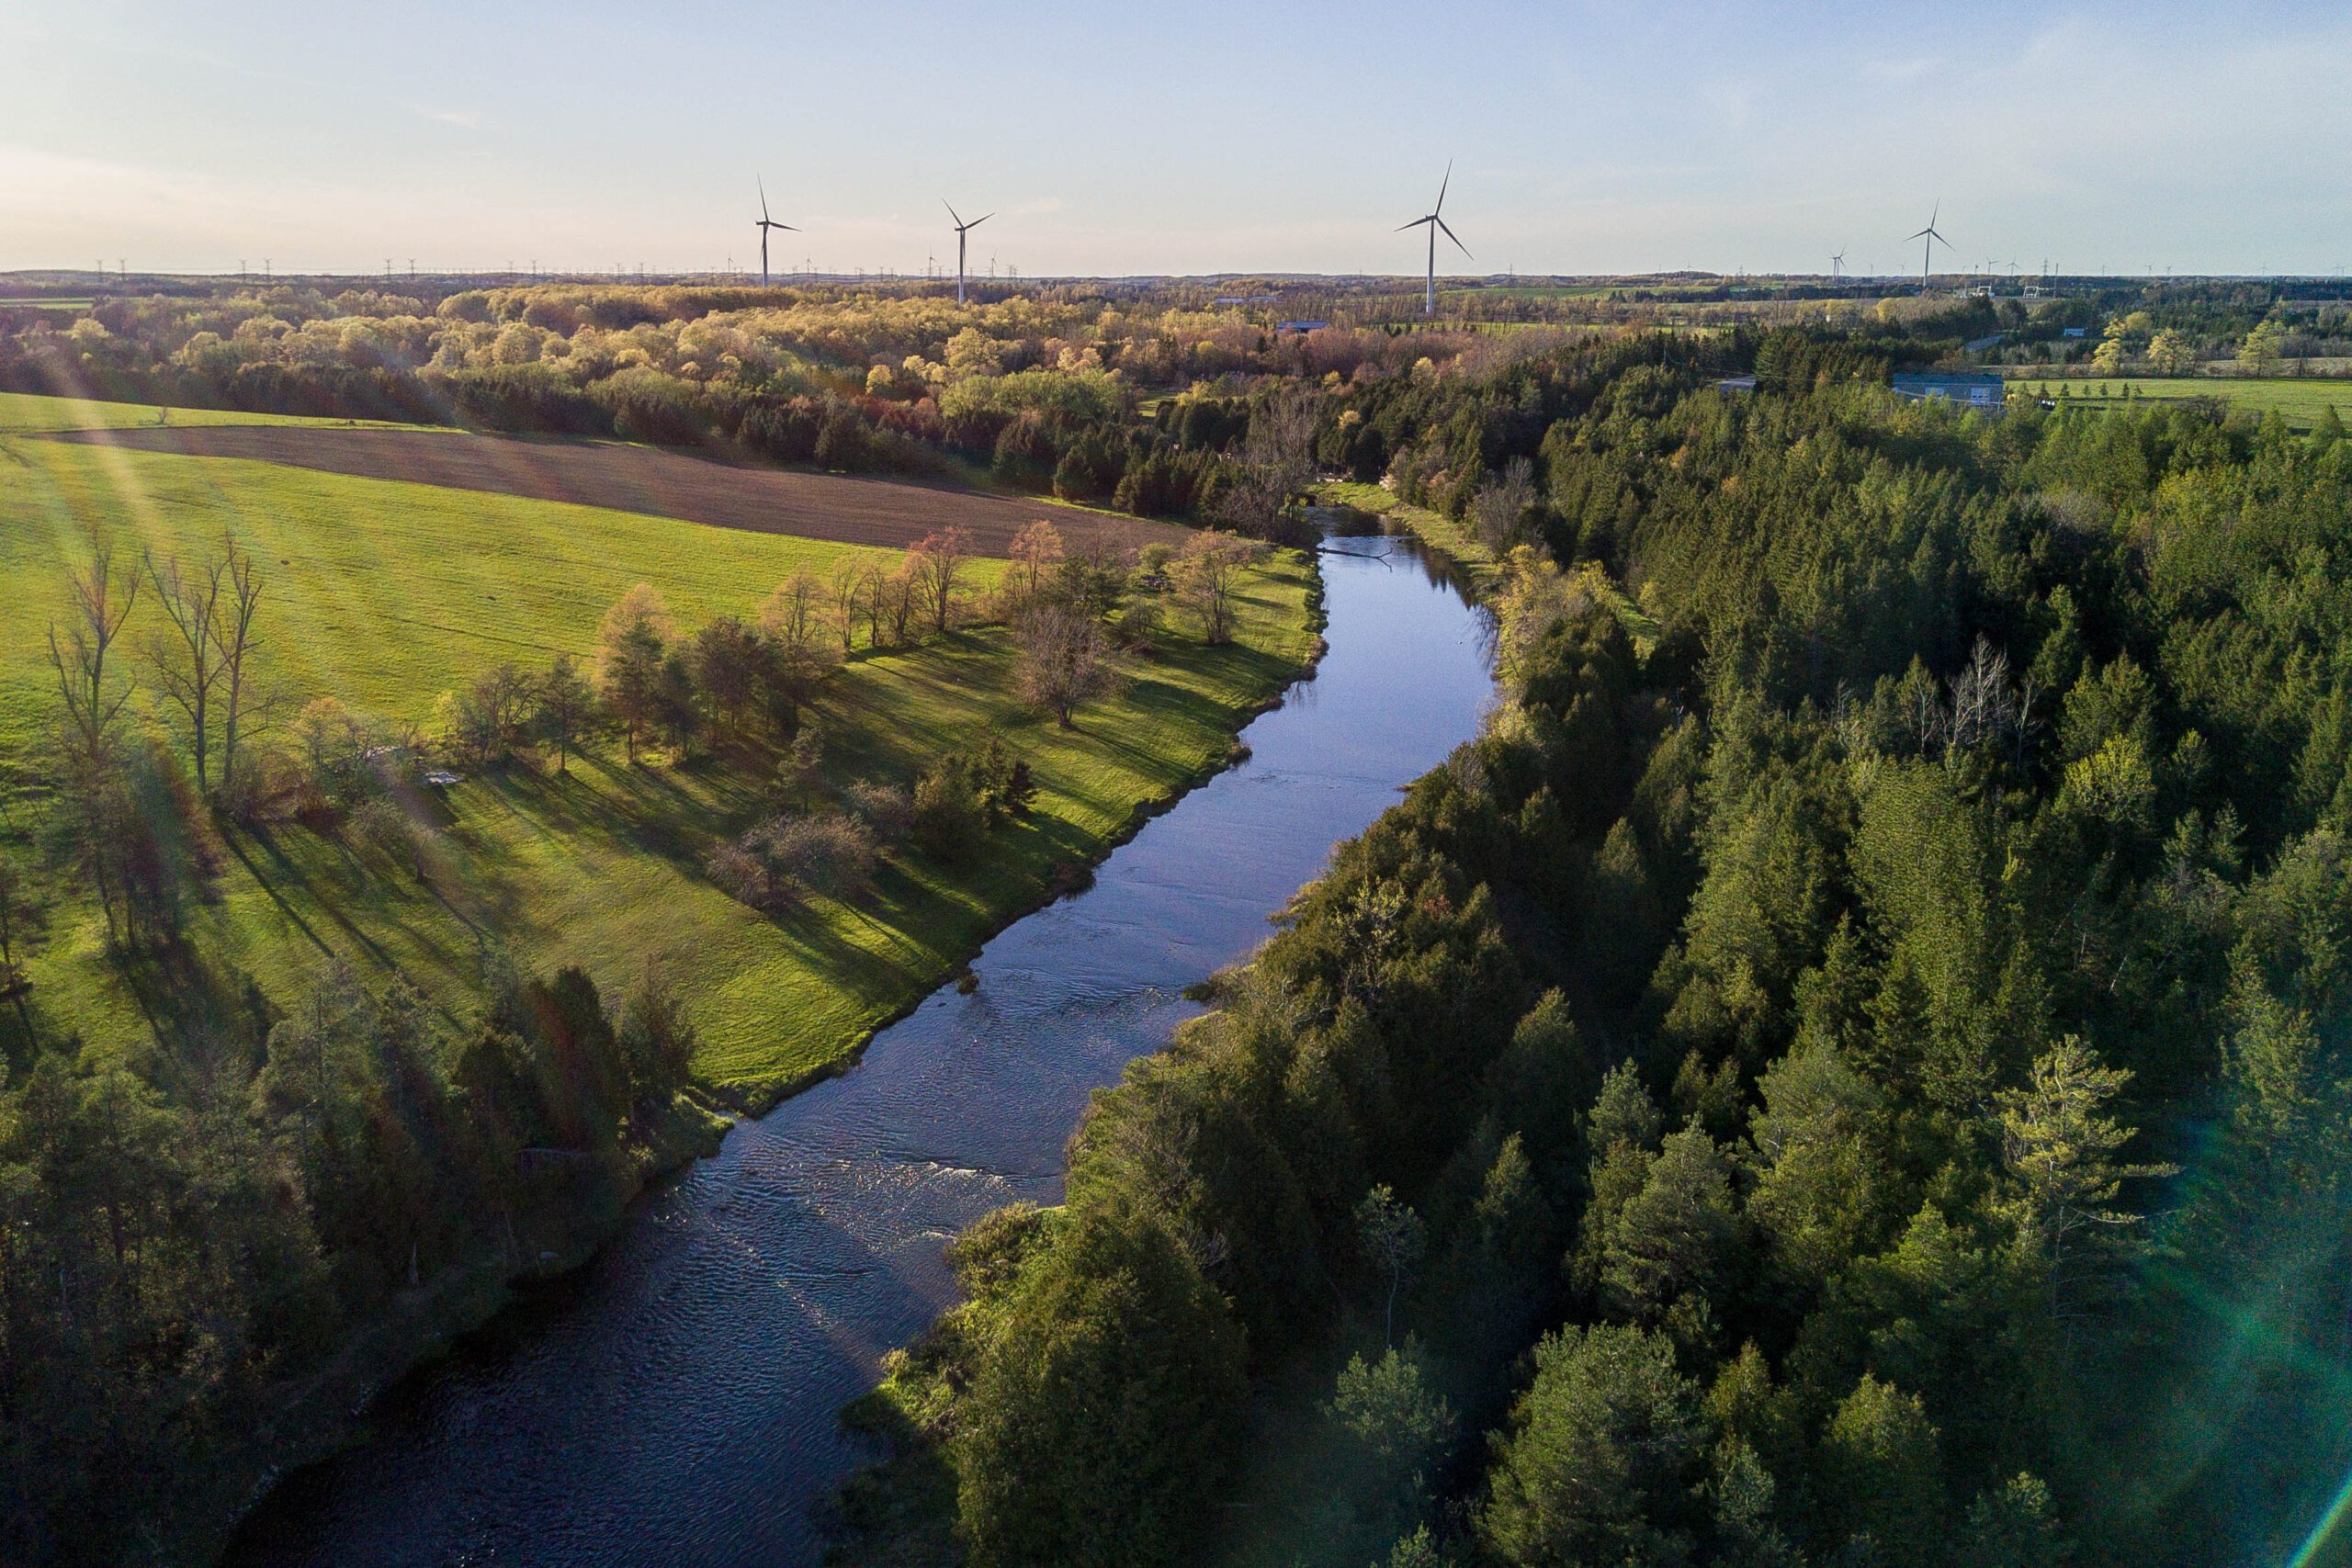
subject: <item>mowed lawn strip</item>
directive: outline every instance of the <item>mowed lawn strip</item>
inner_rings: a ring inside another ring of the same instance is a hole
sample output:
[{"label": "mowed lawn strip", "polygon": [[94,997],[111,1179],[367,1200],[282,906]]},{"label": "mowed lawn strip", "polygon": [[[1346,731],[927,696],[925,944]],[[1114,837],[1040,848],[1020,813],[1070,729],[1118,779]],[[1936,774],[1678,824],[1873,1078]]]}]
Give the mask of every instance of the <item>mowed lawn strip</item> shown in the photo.
[{"label": "mowed lawn strip", "polygon": [[[1034,716],[1014,697],[1011,638],[1001,627],[969,627],[908,651],[862,655],[827,681],[812,710],[829,737],[829,777],[909,779],[938,753],[999,734],[1035,770],[1036,805],[961,866],[898,850],[854,908],[822,900],[779,919],[736,904],[702,873],[708,848],[762,814],[758,777],[720,762],[629,766],[616,747],[596,747],[561,777],[520,766],[406,801],[435,827],[424,881],[299,826],[230,834],[213,898],[189,910],[189,951],[205,955],[201,976],[124,969],[101,951],[96,910],[86,896],[64,890],[32,973],[34,1003],[54,1027],[79,1032],[103,1053],[136,1048],[156,1023],[231,1006],[248,980],[284,1008],[337,959],[374,984],[403,974],[456,1017],[475,987],[486,941],[535,967],[579,962],[605,987],[623,987],[653,960],[683,988],[701,1036],[700,1076],[756,1103],[842,1060],[880,1023],[920,999],[982,942],[1227,752],[1232,730],[1311,657],[1310,561],[1286,553],[1250,581],[1236,645],[1211,649],[1179,629],[1072,732]],[[518,498],[331,475],[278,465],[12,441],[0,453],[17,482],[0,491],[0,567],[26,589],[0,609],[0,736],[26,768],[55,698],[40,636],[62,594],[62,566],[94,521],[123,549],[194,549],[229,529],[265,563],[268,668],[296,700],[333,694],[365,715],[421,720],[437,695],[503,660],[537,669],[559,648],[586,653],[604,609],[633,581],[653,582],[686,630],[720,613],[748,614],[796,566],[822,572],[854,547]],[[126,647],[152,628],[142,605]]]}]

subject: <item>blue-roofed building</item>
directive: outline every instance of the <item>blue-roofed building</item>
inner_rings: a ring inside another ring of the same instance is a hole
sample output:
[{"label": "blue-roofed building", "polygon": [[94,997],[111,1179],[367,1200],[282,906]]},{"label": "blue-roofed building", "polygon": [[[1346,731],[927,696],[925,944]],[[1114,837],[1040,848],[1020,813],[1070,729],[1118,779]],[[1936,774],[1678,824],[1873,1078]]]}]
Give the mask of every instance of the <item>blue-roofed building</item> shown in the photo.
[{"label": "blue-roofed building", "polygon": [[1327,321],[1310,320],[1291,320],[1278,322],[1276,328],[1277,335],[1302,333],[1326,328],[1329,324]]},{"label": "blue-roofed building", "polygon": [[1899,395],[1916,400],[1940,399],[1965,407],[1999,412],[2005,406],[2005,383],[1998,375],[1961,372],[1897,373],[1891,378],[1892,389]]}]

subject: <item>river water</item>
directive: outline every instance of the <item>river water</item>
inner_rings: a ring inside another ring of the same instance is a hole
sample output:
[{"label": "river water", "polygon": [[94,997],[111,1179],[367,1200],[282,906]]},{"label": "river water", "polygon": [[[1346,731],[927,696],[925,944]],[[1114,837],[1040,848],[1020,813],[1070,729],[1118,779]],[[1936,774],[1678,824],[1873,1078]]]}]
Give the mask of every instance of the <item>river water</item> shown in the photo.
[{"label": "river water", "polygon": [[859,1066],[731,1131],[718,1154],[639,1200],[619,1235],[582,1270],[542,1290],[389,1393],[373,1414],[371,1441],[286,1480],[248,1522],[228,1557],[235,1564],[584,1564],[786,1568],[817,1561],[829,1498],[867,1453],[838,1427],[839,1407],[874,1385],[879,1356],[916,1337],[955,1296],[943,1245],[982,1212],[1013,1200],[1058,1201],[1064,1145],[1090,1094],[1202,1010],[1180,992],[1264,940],[1269,914],[1321,869],[1332,844],[1359,831],[1474,729],[1490,694],[1484,619],[1408,539],[1329,539],[1323,554],[1329,649],[1317,673],[1244,731],[1251,758],[1193,792],[1110,855],[1089,887],[1012,925],[983,950],[970,995],[945,987],[875,1040]]}]

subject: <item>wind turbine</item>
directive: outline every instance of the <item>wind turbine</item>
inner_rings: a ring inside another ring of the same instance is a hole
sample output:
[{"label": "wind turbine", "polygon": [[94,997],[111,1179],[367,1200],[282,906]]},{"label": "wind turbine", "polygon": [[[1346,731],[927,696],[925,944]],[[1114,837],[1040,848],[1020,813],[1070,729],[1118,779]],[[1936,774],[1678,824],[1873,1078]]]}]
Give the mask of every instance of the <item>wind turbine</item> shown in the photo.
[{"label": "wind turbine", "polygon": [[[957,278],[957,301],[960,307],[966,302],[966,262],[967,238],[968,231],[985,222],[993,213],[984,214],[982,218],[967,223],[962,220],[951,205],[943,198],[943,204],[950,212],[958,243]],[[993,276],[993,261],[991,270]]]},{"label": "wind turbine", "polygon": [[1940,240],[1950,247],[1951,242],[1939,233],[1935,225],[1939,213],[1939,199],[1931,210],[1931,217],[1929,224],[1908,238],[1924,239],[1926,243],[1923,252],[1923,295],[1928,291],[1929,266],[1933,243]]},{"label": "wind turbine", "polygon": [[1451,161],[1449,162],[1439,197],[1430,214],[1399,226],[1396,231],[1404,231],[1417,226],[1429,226],[1428,268],[1425,297],[1425,315],[1434,315],[1434,243],[1437,232],[1442,231],[1466,257],[1476,260],[1441,218],[1442,202],[1450,183]]},{"label": "wind turbine", "polygon": [[1832,275],[1833,282],[1842,280],[1842,267],[1845,253],[1841,251],[1833,254],[1832,261]]},{"label": "wind turbine", "polygon": [[764,197],[763,179],[758,185],[763,214],[756,225],[760,231],[763,288],[769,286],[769,230],[798,231],[792,226],[772,220]]}]

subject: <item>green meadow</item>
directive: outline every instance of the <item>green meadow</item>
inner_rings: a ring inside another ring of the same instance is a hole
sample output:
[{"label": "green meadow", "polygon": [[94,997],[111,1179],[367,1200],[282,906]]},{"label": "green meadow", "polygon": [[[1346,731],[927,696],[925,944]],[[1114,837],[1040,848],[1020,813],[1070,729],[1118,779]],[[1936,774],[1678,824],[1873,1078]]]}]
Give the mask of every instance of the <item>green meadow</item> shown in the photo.
[{"label": "green meadow", "polygon": [[2292,428],[2307,431],[2316,424],[2329,407],[2348,423],[2352,423],[2352,381],[2293,378],[2124,378],[2092,379],[2056,379],[2026,373],[2010,375],[2011,389],[2054,398],[2060,387],[2071,389],[2072,398],[2061,406],[2103,407],[2124,400],[2127,387],[2137,399],[2155,400],[2210,399],[2258,414],[2275,412]]},{"label": "green meadow", "polygon": [[[487,941],[536,967],[577,963],[608,988],[658,962],[685,997],[701,1042],[696,1071],[707,1083],[755,1104],[843,1061],[873,1031],[948,977],[990,933],[1067,883],[1158,803],[1222,762],[1237,726],[1305,664],[1314,648],[1312,562],[1285,552],[1251,580],[1235,644],[1212,649],[1179,629],[1069,732],[1033,716],[1013,695],[1011,639],[1001,626],[970,626],[903,651],[863,652],[825,682],[810,708],[827,739],[827,778],[910,780],[931,758],[996,734],[1034,768],[1035,805],[957,866],[897,849],[855,907],[820,900],[779,919],[736,904],[702,874],[708,848],[761,816],[761,776],[739,762],[627,763],[616,745],[593,747],[562,774],[526,764],[468,780],[415,804],[431,820],[423,877],[359,856],[337,836],[296,826],[224,830],[220,875],[187,922],[191,961],[167,974],[107,955],[94,899],[53,886],[48,940],[29,969],[36,1016],[104,1051],[138,1050],[157,1023],[232,1005],[250,985],[284,1008],[334,960],[376,983],[403,974],[454,1016],[465,1007]],[[92,421],[153,423],[153,411],[0,398],[0,557],[15,592],[0,604],[0,752],[11,761],[6,831],[26,836],[41,795],[41,743],[56,702],[43,631],[62,602],[63,568],[93,529],[115,540],[118,553],[193,551],[228,532],[265,564],[261,657],[290,705],[325,694],[384,721],[426,721],[436,697],[501,661],[541,670],[558,649],[586,655],[608,604],[640,581],[661,590],[683,631],[726,612],[748,616],[788,573],[886,552],[548,502],[328,474],[266,463],[154,454],[27,439],[24,433]],[[142,603],[120,647],[141,644],[162,620]]]},{"label": "green meadow", "polygon": [[45,432],[143,427],[164,423],[185,426],[261,425],[390,428],[424,428],[371,421],[335,421],[228,410],[172,408],[87,399],[18,393],[0,393],[0,435]]}]

